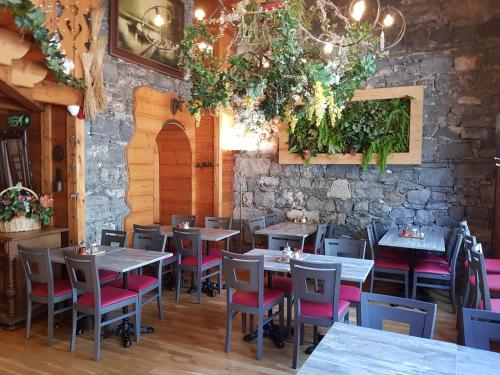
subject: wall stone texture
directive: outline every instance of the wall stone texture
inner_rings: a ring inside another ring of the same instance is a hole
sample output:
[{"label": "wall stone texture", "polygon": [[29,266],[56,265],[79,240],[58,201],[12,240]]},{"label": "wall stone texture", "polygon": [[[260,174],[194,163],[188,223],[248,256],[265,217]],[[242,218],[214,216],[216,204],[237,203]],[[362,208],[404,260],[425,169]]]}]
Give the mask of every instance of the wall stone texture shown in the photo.
[{"label": "wall stone texture", "polygon": [[[109,103],[107,111],[92,121],[85,121],[86,145],[85,161],[86,165],[86,205],[87,239],[92,240],[100,238],[100,230],[104,228],[111,229],[121,229],[125,218],[129,210],[124,198],[128,180],[124,151],[133,132],[134,126],[132,96],[135,88],[142,86],[151,87],[159,91],[175,93],[185,99],[189,94],[189,86],[185,82],[106,54],[104,64],[104,80]],[[185,24],[191,24],[192,0],[183,0],[186,5],[185,10]],[[108,35],[108,13],[106,10],[101,35]],[[109,1],[105,1],[104,6],[109,7]]]},{"label": "wall stone texture", "polygon": [[427,227],[440,227],[447,230],[465,216],[473,231],[488,248],[491,241],[494,191],[495,118],[500,111],[500,9],[497,0],[466,0],[458,2],[443,0],[384,1],[396,6],[404,13],[408,25],[406,34],[401,44],[378,63],[378,74],[368,82],[367,87],[384,87],[414,85],[425,85],[425,90],[422,164],[413,166],[390,165],[386,172],[379,174],[373,166],[366,173],[358,166],[334,165],[279,165],[277,157],[277,139],[275,135],[263,136],[256,150],[245,151],[236,156],[234,175],[234,219],[240,218],[240,196],[242,200],[241,217],[246,218],[272,211],[288,219],[305,216],[313,220],[325,222],[332,219],[337,225],[336,234],[362,235],[366,225],[374,219],[390,220],[400,225],[412,224]]}]

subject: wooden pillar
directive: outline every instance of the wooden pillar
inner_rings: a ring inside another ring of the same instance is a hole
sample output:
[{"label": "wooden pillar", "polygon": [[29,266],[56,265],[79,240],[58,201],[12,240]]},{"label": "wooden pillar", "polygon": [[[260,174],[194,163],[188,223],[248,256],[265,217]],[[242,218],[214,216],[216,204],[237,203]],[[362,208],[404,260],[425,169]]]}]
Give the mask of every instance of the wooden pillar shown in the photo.
[{"label": "wooden pillar", "polygon": [[53,178],[52,150],[53,146],[52,131],[52,105],[48,104],[45,107],[45,111],[41,113],[41,172],[41,188],[42,194],[52,195],[54,183]]}]

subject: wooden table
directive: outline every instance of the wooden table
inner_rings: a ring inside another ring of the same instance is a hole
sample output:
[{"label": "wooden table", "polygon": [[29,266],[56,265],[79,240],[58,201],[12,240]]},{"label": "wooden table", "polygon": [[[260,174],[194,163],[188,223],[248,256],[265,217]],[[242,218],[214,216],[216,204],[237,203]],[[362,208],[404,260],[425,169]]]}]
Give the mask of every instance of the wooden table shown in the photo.
[{"label": "wooden table", "polygon": [[317,224],[308,224],[289,222],[280,222],[280,223],[263,228],[256,231],[255,230],[255,234],[260,235],[265,235],[267,236],[271,234],[273,235],[288,236],[293,236],[305,238],[313,234],[317,231]]},{"label": "wooden table", "polygon": [[500,354],[492,352],[459,346],[452,343],[427,339],[340,323],[335,323],[303,365],[297,374],[304,375],[322,374],[351,375],[365,374],[394,375],[424,374],[443,375],[498,374],[500,366]]},{"label": "wooden table", "polygon": [[[374,264],[373,260],[351,258],[347,257],[326,256],[322,255],[308,254],[303,254],[304,260],[316,262],[341,263],[342,265],[341,278],[343,281],[347,281],[363,283],[368,276]],[[245,254],[252,255],[264,255],[264,268],[266,271],[277,272],[281,272],[285,273],[290,272],[290,264],[277,261],[281,256],[281,251],[276,250],[258,249],[253,249]]]},{"label": "wooden table", "polygon": [[[122,273],[123,277],[123,289],[128,289],[128,272],[160,261],[173,256],[173,254],[168,252],[159,252],[135,249],[104,246],[99,246],[99,250],[105,250],[105,253],[96,255],[96,264],[98,268]],[[69,247],[67,248],[51,249],[50,252],[51,261],[55,263],[64,264],[65,262],[63,252],[67,249],[77,251],[77,247]],[[123,343],[125,347],[131,346],[130,333],[130,326],[128,322],[128,318],[123,318],[122,327]],[[143,329],[144,333],[153,332],[152,328],[148,327]],[[127,306],[123,308],[125,313],[129,311]]]},{"label": "wooden table", "polygon": [[378,245],[381,246],[413,250],[428,251],[443,253],[445,252],[445,245],[444,236],[441,232],[430,230],[425,232],[425,237],[421,239],[402,237],[400,229],[394,228],[388,231],[380,240]]},{"label": "wooden table", "polygon": [[[8,329],[14,329],[24,322],[26,311],[26,284],[24,272],[19,258],[18,249],[18,245],[34,248],[46,248],[68,246],[68,228],[47,226],[37,230],[23,232],[7,233],[0,233],[0,324],[4,325]],[[35,305],[32,314],[35,316],[45,312],[43,305]]]}]

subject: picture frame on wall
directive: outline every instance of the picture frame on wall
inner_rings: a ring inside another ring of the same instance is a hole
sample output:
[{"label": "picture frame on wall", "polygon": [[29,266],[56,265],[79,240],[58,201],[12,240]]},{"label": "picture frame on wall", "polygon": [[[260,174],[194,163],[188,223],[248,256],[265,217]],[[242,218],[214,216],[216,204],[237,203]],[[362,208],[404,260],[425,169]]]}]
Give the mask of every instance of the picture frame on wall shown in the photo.
[{"label": "picture frame on wall", "polygon": [[179,0],[110,0],[110,54],[131,62],[160,72],[179,79],[183,79],[183,71],[179,64],[179,45],[184,35],[185,4]]}]

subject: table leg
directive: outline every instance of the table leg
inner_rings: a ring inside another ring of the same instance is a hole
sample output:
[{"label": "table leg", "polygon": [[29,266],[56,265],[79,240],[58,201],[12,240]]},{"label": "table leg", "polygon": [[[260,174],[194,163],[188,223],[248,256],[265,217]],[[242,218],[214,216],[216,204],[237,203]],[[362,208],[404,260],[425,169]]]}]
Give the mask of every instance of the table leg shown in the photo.
[{"label": "table leg", "polygon": [[[129,348],[132,344],[130,337],[130,330],[131,328],[129,322],[129,318],[125,317],[123,320],[121,329],[123,342],[123,346]],[[128,289],[128,273],[124,271],[123,276],[123,289],[126,290]],[[128,313],[128,306],[124,306],[122,310],[124,314]]]}]

